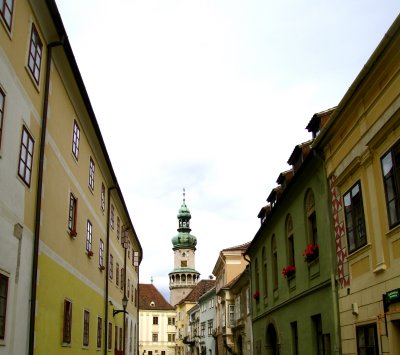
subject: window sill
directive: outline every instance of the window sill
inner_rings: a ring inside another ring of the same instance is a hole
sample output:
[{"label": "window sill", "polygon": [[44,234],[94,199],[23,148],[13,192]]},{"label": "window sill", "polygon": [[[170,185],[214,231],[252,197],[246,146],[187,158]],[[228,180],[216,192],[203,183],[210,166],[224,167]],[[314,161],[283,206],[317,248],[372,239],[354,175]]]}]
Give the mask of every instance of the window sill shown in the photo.
[{"label": "window sill", "polygon": [[[33,75],[30,70],[28,66],[26,65],[25,64],[25,69],[37,92],[38,93],[40,93],[40,86],[39,88],[41,77],[40,78],[41,71],[40,69],[39,77],[39,82],[36,82],[36,80],[33,76]],[[41,66],[43,64],[42,62]],[[43,68],[39,68],[41,69]]]},{"label": "window sill", "polygon": [[400,224],[390,229],[386,234],[387,237],[390,238],[396,235],[398,235],[400,238]]},{"label": "window sill", "polygon": [[88,258],[91,258],[93,255],[93,251],[86,251],[86,256],[87,254]]},{"label": "window sill", "polygon": [[348,261],[352,261],[358,258],[359,256],[372,249],[372,247],[371,243],[367,243],[367,244],[363,246],[358,249],[347,255],[347,259]]},{"label": "window sill", "polygon": [[105,266],[99,266],[99,270],[102,272],[104,269],[105,271]]},{"label": "window sill", "polygon": [[62,343],[61,345],[62,347],[66,347],[71,348],[71,343]]},{"label": "window sill", "polygon": [[76,239],[77,233],[76,231],[67,230],[68,235],[72,238],[70,239]]},{"label": "window sill", "polygon": [[[14,19],[14,14],[13,14],[11,22],[11,29],[8,28],[8,26],[2,16],[0,16],[0,21],[2,24],[10,40],[12,40],[12,28],[15,20]],[[1,342],[0,344],[1,346]]]}]

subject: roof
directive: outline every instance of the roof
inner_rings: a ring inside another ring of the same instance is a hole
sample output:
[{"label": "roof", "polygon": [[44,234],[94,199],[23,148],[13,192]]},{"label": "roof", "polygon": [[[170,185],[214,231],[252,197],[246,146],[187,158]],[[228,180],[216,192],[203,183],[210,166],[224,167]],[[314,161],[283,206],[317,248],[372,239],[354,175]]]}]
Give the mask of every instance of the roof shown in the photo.
[{"label": "roof", "polygon": [[139,310],[174,310],[174,307],[170,304],[169,304],[158,290],[153,284],[139,284]]},{"label": "roof", "polygon": [[250,243],[251,242],[249,242],[236,246],[223,249],[222,252],[224,251],[228,251],[243,250],[243,251],[246,250]]},{"label": "roof", "polygon": [[208,279],[203,279],[205,280],[200,280],[198,283],[187,296],[178,303],[178,304],[182,304],[188,302],[197,302],[200,297],[207,292],[212,288],[215,287],[216,282],[217,281]]}]

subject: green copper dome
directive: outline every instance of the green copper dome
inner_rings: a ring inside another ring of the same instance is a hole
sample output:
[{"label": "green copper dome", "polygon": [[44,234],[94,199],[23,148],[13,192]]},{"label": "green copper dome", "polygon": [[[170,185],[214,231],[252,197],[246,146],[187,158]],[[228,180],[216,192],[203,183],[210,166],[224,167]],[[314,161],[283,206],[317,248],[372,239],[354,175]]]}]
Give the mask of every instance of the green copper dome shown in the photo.
[{"label": "green copper dome", "polygon": [[172,238],[173,250],[186,248],[195,249],[197,242],[196,237],[190,234],[191,231],[190,226],[190,222],[191,216],[190,211],[185,202],[185,189],[183,195],[183,202],[178,212],[177,216],[179,223],[178,234]]}]

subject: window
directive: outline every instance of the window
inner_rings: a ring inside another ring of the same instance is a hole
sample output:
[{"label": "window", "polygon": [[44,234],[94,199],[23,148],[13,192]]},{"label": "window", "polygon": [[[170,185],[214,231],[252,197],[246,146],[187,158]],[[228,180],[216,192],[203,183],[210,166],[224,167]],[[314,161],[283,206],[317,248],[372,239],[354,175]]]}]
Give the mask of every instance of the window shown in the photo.
[{"label": "window", "polygon": [[123,344],[122,328],[119,328],[119,350],[122,350]]},{"label": "window", "polygon": [[135,296],[134,301],[135,308],[137,305],[137,291],[138,293],[137,288],[135,288],[134,298]]},{"label": "window", "polygon": [[74,121],[73,131],[72,148],[72,152],[76,160],[78,160],[79,152],[80,133],[80,129],[75,119]]},{"label": "window", "polygon": [[168,342],[175,342],[175,333],[169,333],[168,336]]},{"label": "window", "polygon": [[119,271],[120,273],[119,267],[119,263],[116,263],[116,285],[119,286]]},{"label": "window", "polygon": [[228,305],[229,313],[229,325],[231,328],[235,326],[235,305]]},{"label": "window", "polygon": [[210,337],[213,333],[213,320],[208,320],[208,334]]},{"label": "window", "polygon": [[32,26],[30,43],[28,63],[28,67],[37,85],[39,83],[40,71],[42,56],[42,50],[43,46],[41,40],[37,31],[33,23]]},{"label": "window", "polygon": [[357,182],[344,196],[345,217],[346,223],[347,238],[349,250],[350,253],[358,249],[367,243],[366,236],[365,225],[365,221],[364,217],[362,195],[360,182]]},{"label": "window", "polygon": [[0,149],[1,147],[1,141],[2,137],[3,123],[4,114],[5,100],[5,96],[4,92],[3,92],[0,87]]},{"label": "window", "polygon": [[68,226],[69,234],[72,236],[76,236],[77,234],[76,228],[77,208],[78,199],[71,193],[70,192],[69,211],[68,222]]},{"label": "window", "polygon": [[241,319],[241,298],[239,294],[235,299],[235,319],[237,320]]},{"label": "window", "polygon": [[110,279],[113,279],[113,256],[114,255],[110,254],[109,265],[109,275]]},{"label": "window", "polygon": [[87,225],[86,242],[86,250],[88,253],[92,251],[92,225],[90,221],[88,219],[87,221]]},{"label": "window", "polygon": [[158,342],[158,333],[152,333],[152,341],[154,342]]},{"label": "window", "polygon": [[153,325],[158,325],[158,317],[157,316],[153,316]]},{"label": "window", "polygon": [[113,230],[114,228],[114,206],[115,205],[111,204],[110,217],[110,226]]},{"label": "window", "polygon": [[112,324],[110,321],[108,324],[108,350],[111,350],[112,346]]},{"label": "window", "polygon": [[168,317],[168,325],[175,325],[175,318],[173,317]]},{"label": "window", "polygon": [[357,350],[358,354],[366,354],[375,355],[379,354],[377,331],[376,323],[372,324],[365,325],[356,327],[357,345]]},{"label": "window", "polygon": [[101,209],[104,213],[105,207],[105,188],[104,183],[102,183],[101,190]]},{"label": "window", "polygon": [[288,260],[288,264],[291,265],[295,265],[294,245],[294,244],[293,223],[292,218],[289,214],[286,219],[286,228],[287,244]]},{"label": "window", "polygon": [[135,301],[134,300],[134,288],[133,283],[132,281],[131,290],[131,302]]},{"label": "window", "polygon": [[9,278],[3,274],[0,274],[0,339],[4,339],[5,338],[6,318],[7,305],[8,287],[8,282]]},{"label": "window", "polygon": [[182,260],[181,263],[181,267],[187,267],[187,261],[186,260]]},{"label": "window", "polygon": [[18,172],[19,177],[23,180],[28,187],[30,187],[31,177],[32,166],[34,146],[34,142],[32,137],[27,130],[25,126],[23,126],[22,134],[21,138],[20,155],[19,161]]},{"label": "window", "polygon": [[278,257],[277,252],[276,239],[275,235],[272,235],[271,242],[272,262],[272,270],[273,282],[273,286],[274,290],[278,289]]},{"label": "window", "polygon": [[293,355],[297,355],[299,354],[298,349],[298,333],[297,322],[291,322],[290,325],[291,325],[292,339],[292,343]]},{"label": "window", "polygon": [[97,320],[97,348],[101,348],[102,336],[102,318],[98,317]]},{"label": "window", "polygon": [[95,170],[95,164],[92,158],[90,158],[89,169],[89,187],[93,192],[94,188],[94,184]]},{"label": "window", "polygon": [[320,355],[327,355],[331,353],[330,351],[331,347],[330,340],[330,334],[323,334],[322,327],[322,319],[320,314],[313,316],[312,319],[314,326],[315,337],[317,348],[317,354]]},{"label": "window", "polygon": [[83,329],[83,346],[89,346],[89,320],[90,314],[88,310],[84,310]]},{"label": "window", "polygon": [[[259,271],[258,259],[256,257],[255,262],[255,291],[259,293],[260,288],[260,284],[259,279],[260,278]],[[259,299],[260,298],[256,298],[257,303]]]},{"label": "window", "polygon": [[117,217],[117,227],[116,232],[117,238],[119,241],[120,235],[120,219],[121,218]]},{"label": "window", "polygon": [[114,346],[115,350],[118,350],[118,326],[115,326],[115,342]]},{"label": "window", "polygon": [[263,262],[262,269],[262,274],[264,290],[264,297],[267,297],[268,295],[268,286],[267,267],[267,259],[265,247],[263,247],[262,250],[262,264]]},{"label": "window", "polygon": [[305,201],[305,207],[307,224],[308,232],[308,242],[313,245],[314,245],[318,244],[317,221],[316,219],[315,202],[313,191],[309,190],[306,194]]},{"label": "window", "polygon": [[398,141],[381,159],[382,170],[385,188],[385,194],[387,207],[389,227],[392,228],[400,223],[400,141]]},{"label": "window", "polygon": [[124,268],[121,268],[121,280],[120,285],[121,289],[124,289],[124,284],[125,280],[124,275]]},{"label": "window", "polygon": [[102,239],[100,239],[99,254],[99,264],[100,268],[104,269],[104,244]]},{"label": "window", "polygon": [[205,332],[206,324],[207,323],[203,322],[201,324],[200,336],[203,337],[205,336]]},{"label": "window", "polygon": [[72,318],[72,302],[68,300],[64,300],[64,308],[63,329],[63,343],[70,344],[71,342],[71,338]]},{"label": "window", "polygon": [[0,10],[1,16],[3,19],[9,31],[11,31],[12,17],[13,13],[13,9],[14,1],[12,0],[1,0],[0,3]]}]

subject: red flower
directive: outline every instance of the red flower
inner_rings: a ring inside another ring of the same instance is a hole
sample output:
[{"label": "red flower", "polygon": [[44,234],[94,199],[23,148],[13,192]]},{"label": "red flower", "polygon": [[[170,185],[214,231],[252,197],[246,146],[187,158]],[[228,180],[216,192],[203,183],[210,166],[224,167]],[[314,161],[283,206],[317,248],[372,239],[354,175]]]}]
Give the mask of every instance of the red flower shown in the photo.
[{"label": "red flower", "polygon": [[318,256],[319,252],[319,248],[318,244],[312,245],[314,244],[308,244],[307,248],[304,250],[303,255],[304,256],[306,260],[314,259]]},{"label": "red flower", "polygon": [[253,298],[256,300],[258,300],[260,296],[260,293],[258,289],[257,289],[253,295]]},{"label": "red flower", "polygon": [[282,269],[282,273],[285,278],[286,278],[294,274],[296,269],[295,265],[289,265],[287,266]]}]

